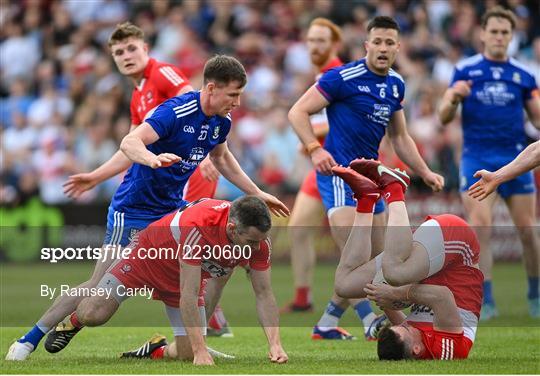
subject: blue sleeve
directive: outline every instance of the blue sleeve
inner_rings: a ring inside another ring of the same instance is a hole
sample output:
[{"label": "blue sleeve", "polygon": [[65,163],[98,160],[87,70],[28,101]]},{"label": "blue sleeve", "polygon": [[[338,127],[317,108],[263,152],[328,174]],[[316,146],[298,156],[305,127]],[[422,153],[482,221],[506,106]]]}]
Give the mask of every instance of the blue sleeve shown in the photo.
[{"label": "blue sleeve", "polygon": [[452,87],[456,81],[462,80],[466,80],[465,72],[462,70],[457,69],[459,68],[455,68],[453,74],[452,78],[450,82],[449,87]]},{"label": "blue sleeve", "polygon": [[341,75],[337,69],[331,69],[323,74],[320,78],[316,84],[316,87],[319,91],[326,99],[327,101],[332,102],[339,99],[342,93],[343,79]]},{"label": "blue sleeve", "polygon": [[398,99],[399,99],[399,103],[396,107],[396,111],[403,109],[403,103],[405,95],[405,84],[401,81],[399,81],[399,93],[400,95]]},{"label": "blue sleeve", "polygon": [[219,144],[221,144],[225,142],[230,131],[231,127],[231,122],[229,121],[225,121],[223,127],[224,125],[223,133],[222,131],[219,140]]},{"label": "blue sleeve", "polygon": [[528,79],[524,88],[524,101],[526,102],[532,98],[533,96],[533,92],[538,89],[538,87],[534,76],[530,75],[528,75]]},{"label": "blue sleeve", "polygon": [[160,139],[170,137],[173,129],[177,128],[175,124],[177,120],[176,115],[172,108],[172,103],[164,102],[155,109],[154,113],[145,121],[151,125],[154,130],[159,135]]}]

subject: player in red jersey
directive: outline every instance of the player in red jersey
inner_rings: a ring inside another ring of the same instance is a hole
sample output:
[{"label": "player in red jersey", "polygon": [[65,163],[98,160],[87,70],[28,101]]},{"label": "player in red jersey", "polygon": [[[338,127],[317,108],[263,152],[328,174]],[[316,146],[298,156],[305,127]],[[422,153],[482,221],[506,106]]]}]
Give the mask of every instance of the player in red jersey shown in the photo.
[{"label": "player in red jersey", "polygon": [[[116,65],[120,73],[130,78],[134,86],[130,103],[131,123],[131,130],[142,124],[145,118],[149,117],[156,107],[169,98],[180,95],[193,90],[188,80],[179,68],[167,63],[157,61],[148,55],[148,46],[144,40],[144,34],[142,30],[133,24],[127,22],[119,25],[112,34],[109,41],[109,47]],[[110,160],[92,172],[72,175],[65,184],[65,191],[68,196],[75,198],[100,183],[128,169],[132,162],[119,150]],[[205,197],[213,198],[217,188],[219,174],[207,157],[195,171],[186,184],[183,195],[185,200],[189,202]],[[213,330],[231,335],[226,321],[218,306],[220,320],[213,319]]]},{"label": "player in red jersey", "polygon": [[[109,46],[114,61],[120,73],[130,78],[134,86],[130,105],[131,121],[131,131],[143,122],[157,106],[167,99],[193,90],[188,80],[178,68],[170,64],[157,61],[148,55],[148,46],[144,40],[144,33],[139,27],[127,22],[117,26],[109,40]],[[119,150],[109,161],[91,172],[78,174],[70,176],[64,187],[65,192],[69,197],[76,198],[100,183],[128,169],[132,162]],[[200,166],[190,179],[188,189],[183,196],[189,201],[204,197],[213,197],[217,186],[218,172],[207,158]]]},{"label": "player in red jersey", "polygon": [[[312,169],[305,178],[297,195],[288,225],[291,251],[291,261],[295,290],[294,300],[281,309],[281,313],[310,311],[313,309],[311,295],[311,289],[316,258],[313,242],[314,228],[322,224],[324,217],[324,209],[317,186],[315,169]],[[331,21],[325,18],[316,18],[310,24],[306,38],[306,43],[310,53],[311,62],[318,72],[317,77],[328,70],[343,64],[337,55],[342,39],[341,29]],[[320,142],[323,143],[329,128],[325,112],[324,111],[311,117],[311,123]]]},{"label": "player in red jersey", "polygon": [[[441,359],[446,360],[467,358],[474,341],[481,307],[483,275],[478,266],[479,254],[479,244],[475,232],[463,219],[451,214],[429,216],[413,234],[411,230],[404,198],[404,194],[410,181],[406,173],[388,168],[376,160],[357,160],[352,162],[349,168],[334,167],[333,172],[345,180],[353,189],[357,203],[357,211],[354,224],[336,272],[335,289],[340,296],[351,298],[368,297],[386,312],[393,325],[379,330],[378,353],[380,359]],[[370,261],[370,242],[365,241],[370,237],[375,202],[382,196],[387,200],[389,214],[384,252]],[[413,304],[410,315],[406,317],[402,312],[395,310]]]},{"label": "player in red jersey", "polygon": [[[164,303],[176,339],[173,345],[144,346],[136,352],[126,353],[124,357],[151,357],[156,358],[169,357],[184,360],[193,360],[194,365],[213,365],[213,360],[207,349],[204,337],[206,332],[205,299],[202,286],[205,280],[215,279],[211,296],[206,296],[207,310],[212,311],[235,266],[247,261],[251,269],[250,278],[256,298],[258,315],[269,343],[269,357],[272,362],[285,363],[288,358],[281,344],[279,330],[279,314],[270,283],[270,266],[271,244],[268,237],[271,226],[270,211],[262,200],[253,196],[245,196],[232,202],[210,199],[203,199],[169,214],[150,225],[127,247],[133,250],[128,257],[117,261],[99,282],[98,287],[111,292],[110,296],[92,296],[83,300],[69,319],[75,327],[102,325],[110,319],[128,296],[121,293],[130,289],[152,289],[152,297]],[[151,253],[160,256],[151,258]]]}]

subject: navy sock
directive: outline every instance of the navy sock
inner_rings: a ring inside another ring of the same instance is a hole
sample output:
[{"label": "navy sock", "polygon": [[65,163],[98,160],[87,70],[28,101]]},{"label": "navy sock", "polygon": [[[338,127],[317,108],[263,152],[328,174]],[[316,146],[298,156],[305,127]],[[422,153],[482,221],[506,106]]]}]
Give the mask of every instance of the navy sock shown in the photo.
[{"label": "navy sock", "polygon": [[345,310],[336,304],[334,302],[330,301],[327,306],[325,310],[325,312],[329,314],[338,318],[341,318]]},{"label": "navy sock", "polygon": [[363,320],[364,319],[371,313],[373,313],[370,304],[368,300],[364,300],[360,302],[355,306],[354,305],[354,309],[359,317]]},{"label": "navy sock", "polygon": [[539,298],[539,277],[528,277],[528,291],[527,298],[530,300]]},{"label": "navy sock", "polygon": [[34,347],[34,349],[36,348],[41,340],[45,335],[48,331],[48,328],[42,326],[37,323],[31,330],[18,340],[18,342],[23,343],[27,342],[31,343]]},{"label": "navy sock", "polygon": [[490,280],[485,280],[483,283],[483,295],[484,293],[483,302],[484,304],[488,303],[489,304],[495,304],[492,293],[492,281]]}]

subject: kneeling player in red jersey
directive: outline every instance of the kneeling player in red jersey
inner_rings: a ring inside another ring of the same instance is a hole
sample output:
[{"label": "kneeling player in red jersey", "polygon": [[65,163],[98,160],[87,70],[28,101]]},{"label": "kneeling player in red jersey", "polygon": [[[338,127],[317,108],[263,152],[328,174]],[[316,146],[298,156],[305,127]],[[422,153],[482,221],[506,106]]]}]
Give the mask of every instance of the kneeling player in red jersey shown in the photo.
[{"label": "kneeling player in red jersey", "polygon": [[[125,353],[123,357],[148,357],[157,358],[168,357],[192,361],[197,365],[213,365],[213,360],[205,343],[206,325],[205,302],[203,293],[205,281],[213,278],[212,291],[206,295],[206,308],[212,312],[235,266],[247,262],[250,267],[250,278],[256,298],[258,316],[269,343],[269,357],[272,362],[284,363],[289,359],[281,344],[279,330],[279,314],[270,283],[270,264],[271,244],[268,236],[271,226],[270,212],[265,203],[257,197],[247,195],[232,202],[220,200],[204,199],[169,214],[157,221],[141,232],[136,240],[127,247],[133,250],[128,257],[118,261],[110,268],[97,286],[111,290],[111,298],[96,296],[84,299],[69,319],[75,327],[102,325],[110,319],[127,297],[115,292],[127,289],[144,288],[153,289],[153,298],[164,302],[175,337],[175,344],[167,345],[163,338],[155,338],[135,352]],[[160,253],[161,257],[150,259],[150,249],[168,250]]]},{"label": "kneeling player in red jersey", "polygon": [[[409,177],[403,172],[389,168],[374,160],[358,160],[351,162],[350,168],[334,167],[333,172],[345,180],[353,189],[357,203],[357,211],[354,224],[336,272],[335,289],[339,295],[348,298],[368,297],[383,309],[393,325],[381,329],[378,335],[378,354],[380,359],[396,360],[401,359],[460,359],[467,358],[474,341],[481,306],[483,275],[478,267],[479,245],[475,233],[462,218],[449,214],[429,216],[413,234],[411,230],[404,198],[404,194],[410,182]],[[384,196],[389,208],[389,213],[384,252],[370,261],[370,239],[374,204],[380,196]],[[396,310],[412,303],[411,313],[407,317],[401,312]],[[382,272],[383,278],[377,278]]]}]

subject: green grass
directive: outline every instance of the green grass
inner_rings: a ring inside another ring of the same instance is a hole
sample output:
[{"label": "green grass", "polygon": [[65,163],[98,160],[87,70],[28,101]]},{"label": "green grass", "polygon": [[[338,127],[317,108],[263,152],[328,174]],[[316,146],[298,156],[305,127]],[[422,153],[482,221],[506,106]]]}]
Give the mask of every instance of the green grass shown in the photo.
[{"label": "green grass", "polygon": [[[316,308],[314,313],[282,316],[282,342],[291,359],[287,365],[273,365],[266,359],[267,345],[262,331],[257,325],[253,296],[249,284],[241,270],[234,276],[226,290],[222,304],[236,335],[231,339],[209,338],[209,345],[220,351],[236,355],[236,360],[217,360],[217,367],[197,368],[188,363],[173,361],[126,361],[117,359],[120,352],[137,347],[157,331],[173,339],[161,303],[138,298],[127,301],[106,327],[84,329],[65,350],[55,355],[48,354],[41,345],[28,361],[19,363],[0,361],[1,373],[12,374],[42,373],[53,374],[140,374],[201,373],[234,374],[323,373],[345,374],[368,373],[376,374],[413,373],[460,373],[484,374],[489,373],[540,373],[540,321],[528,318],[524,296],[526,287],[523,269],[519,264],[500,264],[494,269],[495,293],[501,317],[479,328],[476,342],[468,360],[448,362],[381,362],[376,359],[376,344],[360,340],[351,342],[331,341],[313,341],[309,339],[312,325],[316,322],[331,293],[334,267],[330,265],[318,265],[314,293]],[[53,265],[11,265],[1,264],[0,269],[1,292],[0,309],[0,346],[2,358],[12,341],[20,336],[31,326],[50,303],[48,299],[39,297],[39,284],[77,283],[88,275],[93,267],[89,264]],[[273,268],[273,288],[280,305],[292,297],[292,280],[289,267],[278,265]],[[358,337],[362,332],[354,313],[348,310],[341,323]]]}]

